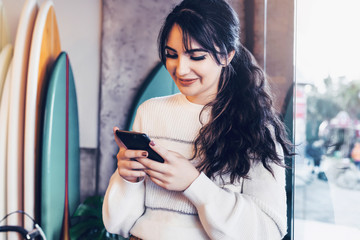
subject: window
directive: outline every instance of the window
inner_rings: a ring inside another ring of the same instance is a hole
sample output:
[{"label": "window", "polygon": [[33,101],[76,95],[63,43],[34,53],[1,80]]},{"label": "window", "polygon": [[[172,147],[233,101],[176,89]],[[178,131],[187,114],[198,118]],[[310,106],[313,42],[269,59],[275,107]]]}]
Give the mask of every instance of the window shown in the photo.
[{"label": "window", "polygon": [[350,240],[360,239],[360,30],[359,26],[360,20],[360,0],[298,0],[296,4],[296,86],[295,142],[297,155],[295,159],[294,208],[294,240],[300,240],[325,239],[329,240],[342,239]]}]

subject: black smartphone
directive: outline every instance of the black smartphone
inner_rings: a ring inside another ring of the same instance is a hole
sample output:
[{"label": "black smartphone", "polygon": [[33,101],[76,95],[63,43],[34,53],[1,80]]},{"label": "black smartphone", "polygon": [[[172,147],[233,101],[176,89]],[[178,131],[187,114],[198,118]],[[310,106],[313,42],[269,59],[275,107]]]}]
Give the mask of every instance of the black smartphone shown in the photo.
[{"label": "black smartphone", "polygon": [[149,146],[150,141],[151,141],[149,137],[144,133],[141,133],[132,131],[116,130],[116,134],[117,136],[123,143],[128,149],[135,150],[144,150],[148,152],[148,158],[162,163],[164,162],[164,159],[156,152]]}]

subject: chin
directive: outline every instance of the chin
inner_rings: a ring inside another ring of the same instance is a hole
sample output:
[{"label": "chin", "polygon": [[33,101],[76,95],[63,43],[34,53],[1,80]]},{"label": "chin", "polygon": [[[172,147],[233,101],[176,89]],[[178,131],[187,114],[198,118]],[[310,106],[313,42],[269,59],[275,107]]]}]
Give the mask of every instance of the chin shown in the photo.
[{"label": "chin", "polygon": [[194,94],[191,88],[189,87],[178,86],[179,91],[184,95],[187,96],[193,96]]}]

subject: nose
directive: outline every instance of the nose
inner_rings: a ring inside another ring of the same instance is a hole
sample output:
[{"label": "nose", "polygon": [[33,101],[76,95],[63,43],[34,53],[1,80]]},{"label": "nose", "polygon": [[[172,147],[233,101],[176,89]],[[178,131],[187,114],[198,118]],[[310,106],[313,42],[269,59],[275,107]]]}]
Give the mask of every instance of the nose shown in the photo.
[{"label": "nose", "polygon": [[188,58],[189,57],[183,56],[179,56],[178,59],[176,68],[176,72],[177,76],[183,76],[189,73],[190,71],[190,62]]}]

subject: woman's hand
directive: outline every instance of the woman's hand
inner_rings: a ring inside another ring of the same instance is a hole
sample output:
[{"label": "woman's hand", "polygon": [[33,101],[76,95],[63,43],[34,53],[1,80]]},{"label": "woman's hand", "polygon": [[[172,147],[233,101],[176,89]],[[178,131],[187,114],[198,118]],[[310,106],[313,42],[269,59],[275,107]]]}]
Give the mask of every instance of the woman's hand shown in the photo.
[{"label": "woman's hand", "polygon": [[138,160],[142,165],[146,167],[145,171],[154,183],[168,190],[179,191],[183,191],[187,189],[195,179],[199,176],[199,172],[191,163],[191,162],[180,154],[166,149],[159,145],[151,141],[149,146],[162,156],[165,161],[164,163],[160,163],[156,161],[145,158],[139,158]]},{"label": "woman's hand", "polygon": [[145,169],[144,165],[143,165],[137,161],[139,158],[143,158],[148,156],[148,153],[146,151],[136,150],[129,150],[127,149],[116,135],[116,131],[119,128],[115,127],[113,129],[115,140],[120,149],[117,155],[117,163],[118,171],[119,175],[125,179],[126,180],[131,182],[135,182],[140,181],[138,180],[146,175],[146,174],[143,170]]}]

